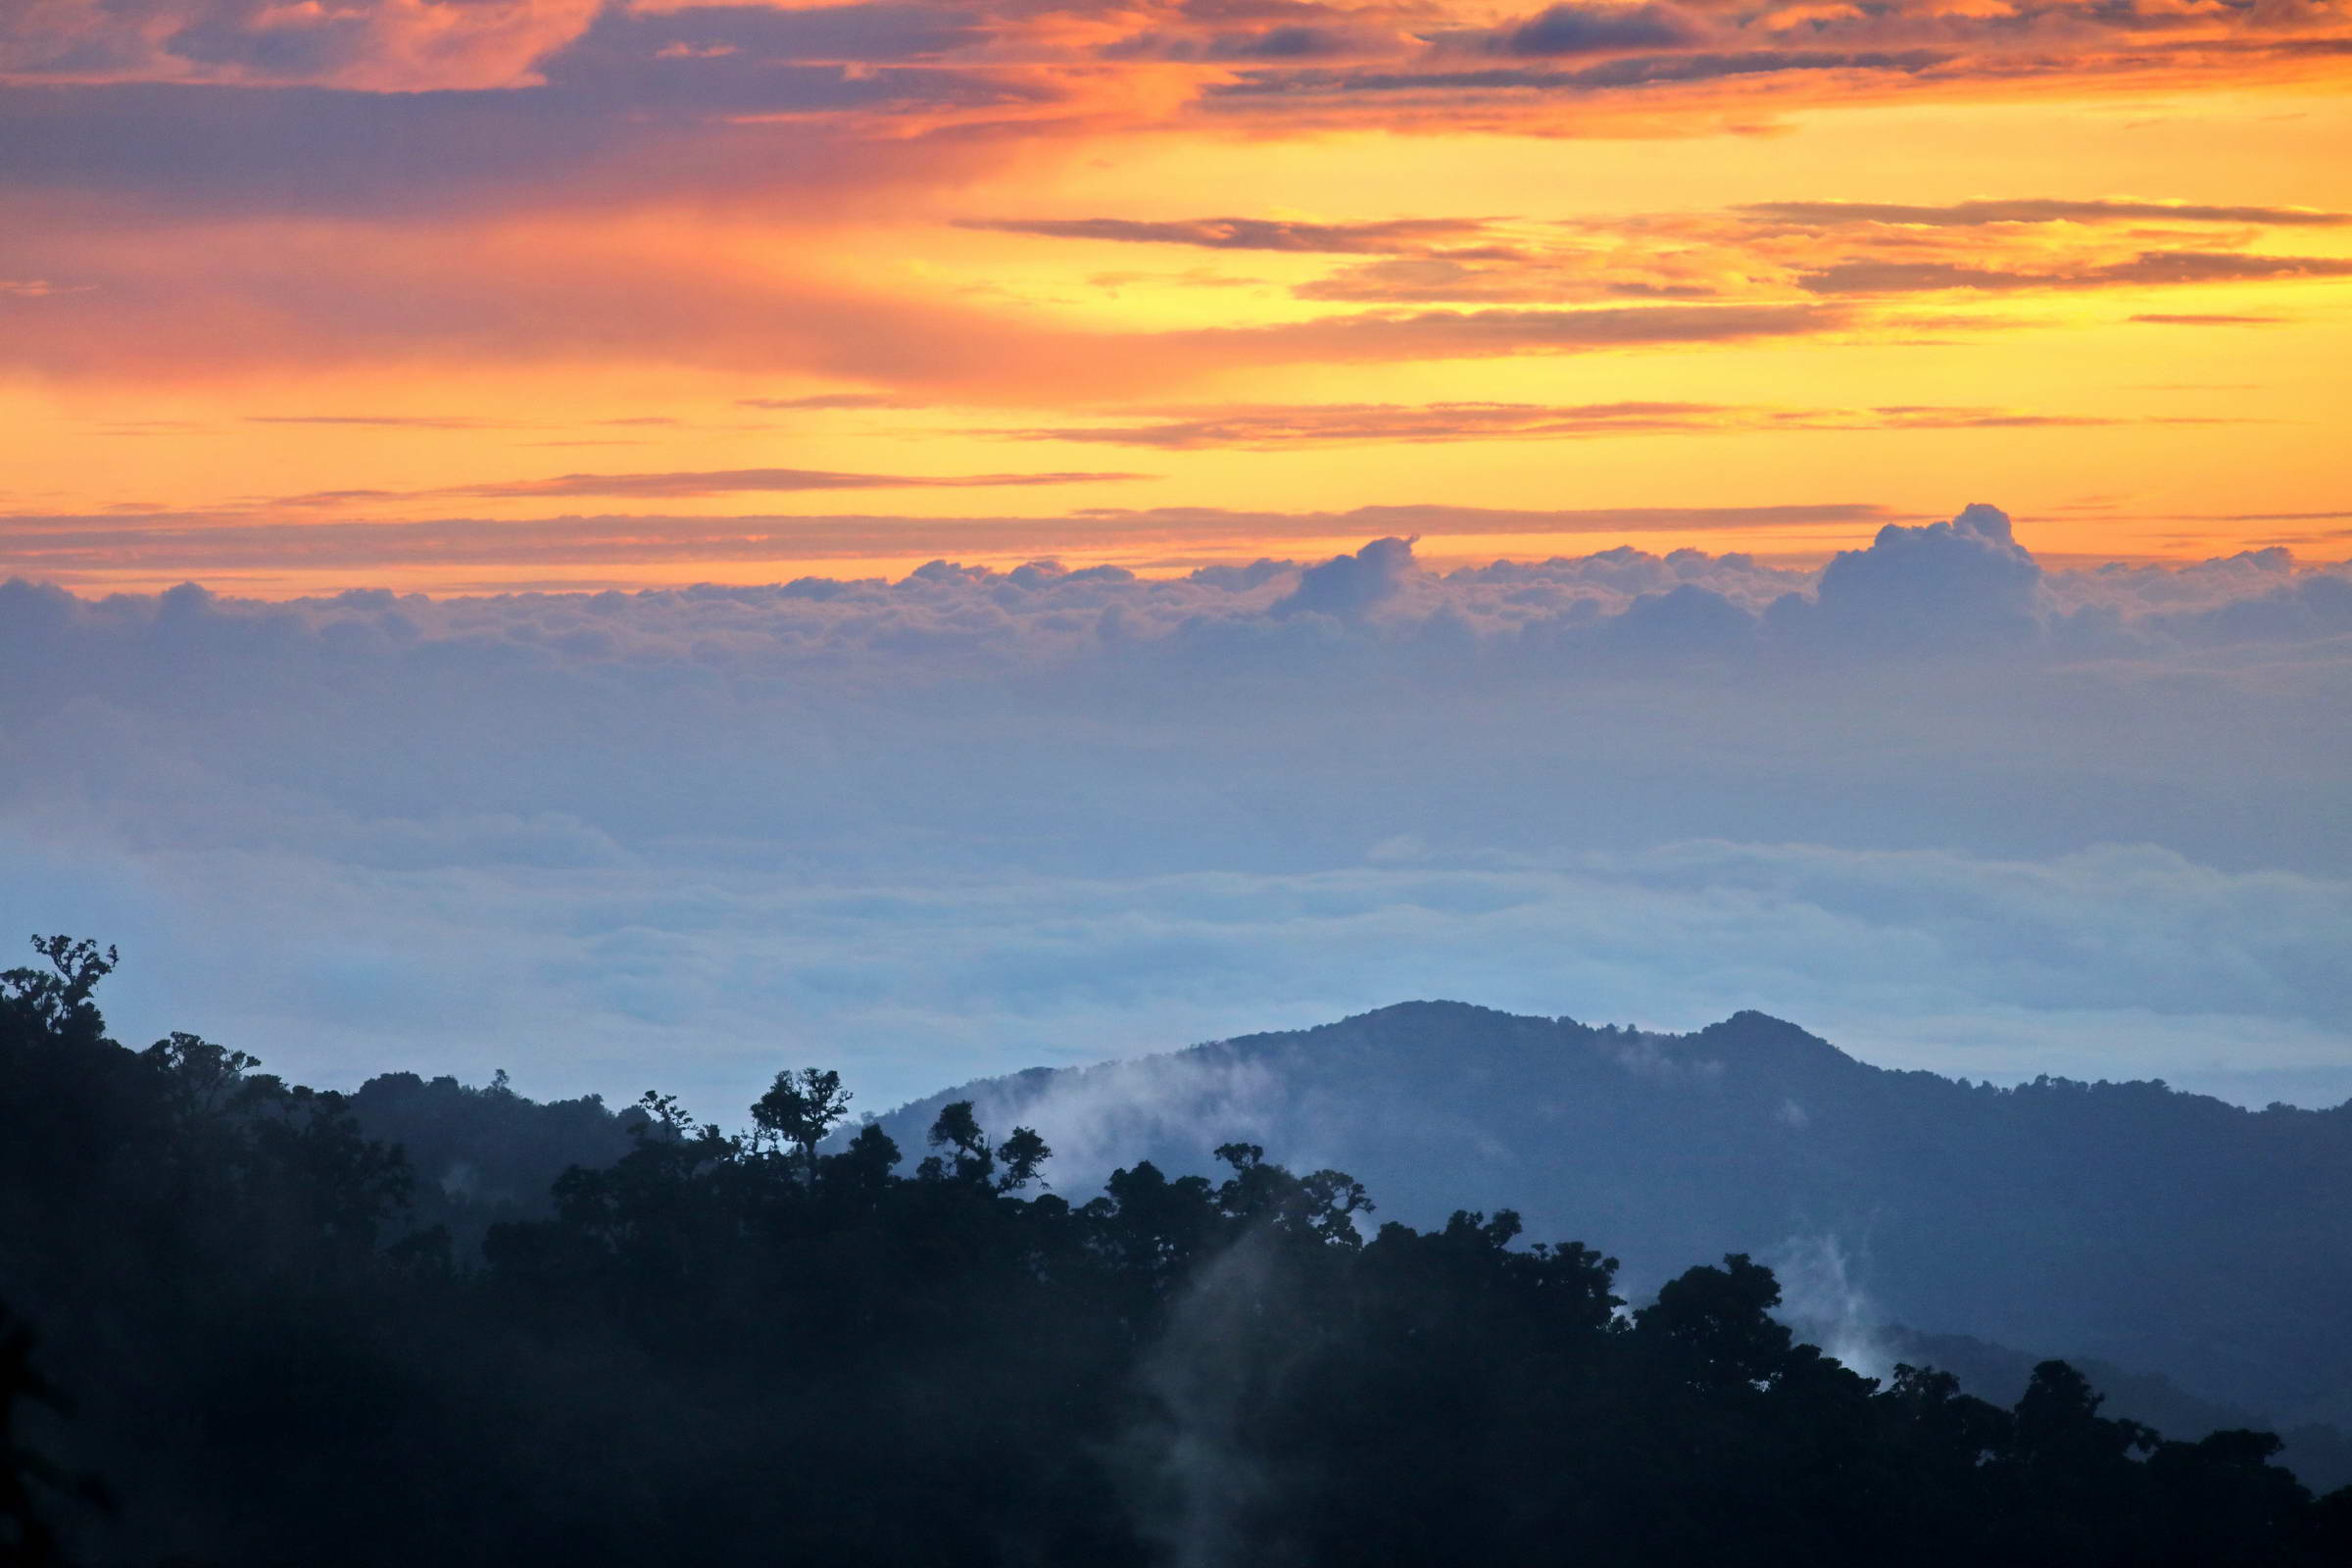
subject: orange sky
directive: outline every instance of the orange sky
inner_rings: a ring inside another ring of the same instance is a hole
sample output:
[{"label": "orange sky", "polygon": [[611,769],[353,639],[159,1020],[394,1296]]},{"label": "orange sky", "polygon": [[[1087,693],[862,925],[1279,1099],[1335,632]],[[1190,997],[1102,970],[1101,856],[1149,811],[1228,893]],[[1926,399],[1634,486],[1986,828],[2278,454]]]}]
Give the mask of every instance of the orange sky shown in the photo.
[{"label": "orange sky", "polygon": [[2193,558],[2280,542],[2317,561],[2352,555],[2344,427],[2352,394],[2352,7],[2301,1],[1499,7],[1212,0],[1174,5],[599,6],[591,0],[372,0],[331,8],[163,1],[130,17],[88,0],[38,0],[0,23],[0,569],[96,591],[195,580],[265,598],[367,584],[438,589],[644,584],[898,571],[939,555],[1003,565],[1040,555],[1162,570],[1201,560],[1326,553],[1383,531],[1419,531],[1425,562],[1686,546],[1805,560],[1977,499],[2003,505],[2044,558]]}]

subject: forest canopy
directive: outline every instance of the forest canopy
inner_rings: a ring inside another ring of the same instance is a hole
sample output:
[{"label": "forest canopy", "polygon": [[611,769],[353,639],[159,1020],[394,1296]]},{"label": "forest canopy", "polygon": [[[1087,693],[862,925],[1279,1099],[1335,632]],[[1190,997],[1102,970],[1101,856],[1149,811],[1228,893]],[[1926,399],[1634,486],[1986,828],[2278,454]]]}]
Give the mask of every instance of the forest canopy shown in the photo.
[{"label": "forest canopy", "polygon": [[[851,1091],[833,1068],[786,1067],[734,1132],[653,1091],[623,1115],[394,1073],[361,1093],[472,1160],[373,1138],[349,1097],[286,1084],[243,1053],[178,1032],[138,1051],[111,1040],[94,996],[116,953],[61,936],[0,978],[0,1561],[149,1564],[631,1562],[712,1558],[888,1565],[1583,1564],[2333,1564],[2352,1559],[2352,1489],[2317,1497],[2275,1461],[2278,1439],[2253,1430],[2174,1435],[2102,1415],[2100,1395],[2067,1362],[2043,1361],[2012,1408],[1985,1403],[1932,1367],[1863,1378],[1780,1323],[1775,1276],[1743,1252],[1693,1265],[1640,1303],[1618,1294],[1616,1260],[1582,1240],[1527,1238],[1517,1213],[1462,1211],[1425,1231],[1378,1219],[1372,1194],[1339,1170],[1290,1171],[1248,1142],[1221,1146],[1215,1177],[1125,1165],[1091,1196],[1054,1191],[1052,1150],[1032,1128],[984,1128],[968,1101],[947,1104],[911,1152],[870,1121],[851,1132]],[[527,1190],[558,1151],[586,1149],[542,1191]]]}]

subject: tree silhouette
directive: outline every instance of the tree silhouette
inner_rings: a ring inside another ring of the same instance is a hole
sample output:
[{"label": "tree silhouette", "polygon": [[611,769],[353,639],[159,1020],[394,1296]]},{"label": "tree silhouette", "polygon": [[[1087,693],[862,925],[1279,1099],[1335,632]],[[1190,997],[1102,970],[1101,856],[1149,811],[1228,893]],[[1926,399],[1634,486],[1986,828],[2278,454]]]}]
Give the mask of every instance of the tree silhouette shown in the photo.
[{"label": "tree silhouette", "polygon": [[806,1177],[811,1185],[815,1182],[818,1149],[836,1125],[846,1117],[848,1104],[855,1096],[843,1087],[839,1071],[805,1067],[779,1071],[768,1091],[751,1107],[755,1122],[764,1133],[799,1150]]},{"label": "tree silhouette", "polygon": [[[42,938],[44,965],[0,974],[0,1086],[19,1094],[0,1144],[0,1285],[53,1327],[43,1366],[82,1396],[72,1448],[120,1481],[127,1503],[111,1518],[86,1509],[21,1419],[49,1397],[22,1327],[0,1315],[0,1562],[57,1562],[62,1535],[105,1562],[625,1565],[660,1558],[843,1561],[880,1568],[1136,1568],[1213,1563],[1498,1565],[2009,1568],[2335,1568],[2352,1558],[2352,1491],[2316,1499],[2279,1463],[2277,1437],[2230,1429],[2182,1442],[2109,1416],[2079,1368],[2046,1361],[2011,1410],[1972,1397],[1950,1374],[1905,1364],[1881,1388],[1791,1334],[1772,1272],[1741,1252],[1680,1273],[1630,1313],[1615,1260],[1578,1241],[1530,1242],[1519,1212],[1456,1210],[1442,1227],[1378,1226],[1365,1188],[1342,1170],[1290,1171],[1251,1143],[1224,1144],[1220,1181],[1135,1162],[1076,1202],[1040,1187],[1052,1151],[1031,1127],[992,1135],[969,1100],[946,1105],[911,1175],[877,1123],[824,1152],[849,1098],[831,1069],[781,1072],[737,1137],[654,1090],[619,1116],[577,1102],[561,1117],[607,1140],[553,1181],[545,1201],[460,1233],[421,1209],[451,1178],[372,1137],[344,1097],[281,1083],[241,1053],[181,1033],[135,1054],[107,1039],[91,994],[113,960],[92,944]],[[514,1093],[392,1074],[361,1092],[434,1140],[445,1117],[516,1141],[538,1137],[550,1111]]]}]

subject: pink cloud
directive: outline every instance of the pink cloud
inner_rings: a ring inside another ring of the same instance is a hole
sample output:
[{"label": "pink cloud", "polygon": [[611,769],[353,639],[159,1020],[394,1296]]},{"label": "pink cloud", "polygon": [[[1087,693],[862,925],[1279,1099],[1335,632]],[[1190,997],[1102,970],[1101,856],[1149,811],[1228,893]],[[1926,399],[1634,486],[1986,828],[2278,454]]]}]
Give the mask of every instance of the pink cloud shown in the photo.
[{"label": "pink cloud", "polygon": [[585,32],[603,0],[466,0],[463,5],[427,0],[16,0],[0,26],[0,78],[26,81],[164,81],[273,86],[310,85],[382,91],[508,88],[538,83],[535,64]]}]

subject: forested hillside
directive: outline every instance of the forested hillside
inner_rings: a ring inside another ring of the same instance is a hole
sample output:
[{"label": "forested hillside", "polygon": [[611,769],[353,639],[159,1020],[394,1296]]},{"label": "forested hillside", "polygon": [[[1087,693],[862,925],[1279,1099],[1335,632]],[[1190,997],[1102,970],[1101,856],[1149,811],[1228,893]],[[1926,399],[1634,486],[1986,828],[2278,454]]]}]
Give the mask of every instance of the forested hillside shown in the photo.
[{"label": "forested hillside", "polygon": [[1081,1184],[1139,1156],[1175,1172],[1206,1172],[1205,1148],[1244,1137],[1287,1162],[1347,1167],[1380,1194],[1388,1214],[1430,1225],[1458,1205],[1517,1207],[1537,1233],[1605,1237],[1635,1291],[1651,1289],[1692,1259],[1740,1250],[1780,1260],[1807,1311],[2106,1360],[2293,1427],[2352,1426],[2352,1108],[2249,1110],[2149,1082],[2089,1084],[2049,1078],[2009,1089],[1871,1066],[1787,1022],[1749,1011],[1687,1036],[1649,1033],[1417,1002],[1307,1031],[1252,1036],[1163,1055],[962,1085],[882,1118],[893,1137],[917,1137],[942,1103],[970,1099],[987,1120],[1036,1125],[1061,1152],[1060,1174]]},{"label": "forested hillside", "polygon": [[[1508,1210],[1461,1211],[1425,1230],[1381,1220],[1363,1185],[1334,1169],[1287,1170],[1250,1142],[1217,1148],[1214,1178],[1129,1163],[1082,1202],[1048,1190],[1050,1140],[946,1103],[909,1152],[874,1124],[834,1147],[849,1096],[832,1072],[786,1070],[732,1133],[651,1092],[619,1126],[626,1152],[557,1177],[542,1216],[483,1219],[478,1247],[419,1214],[475,1201],[446,1168],[424,1189],[404,1152],[365,1134],[345,1097],[285,1085],[237,1053],[184,1034],[136,1051],[109,1039],[93,995],[114,956],[59,937],[0,981],[0,1554],[17,1561],[146,1564],[819,1562],[885,1565],[1703,1564],[2335,1565],[2352,1552],[2352,1491],[2314,1499],[2256,1431],[2159,1433],[2107,1416],[2076,1368],[2044,1361],[2007,1409],[1965,1395],[1948,1375],[1908,1365],[1874,1383],[1777,1323],[1774,1274],[1741,1253],[1687,1267],[1629,1304],[1600,1228],[1529,1231]],[[589,1136],[611,1131],[592,1106],[532,1107],[506,1093],[394,1082],[391,1102]],[[465,1156],[480,1182],[527,1170],[544,1149]]]}]

